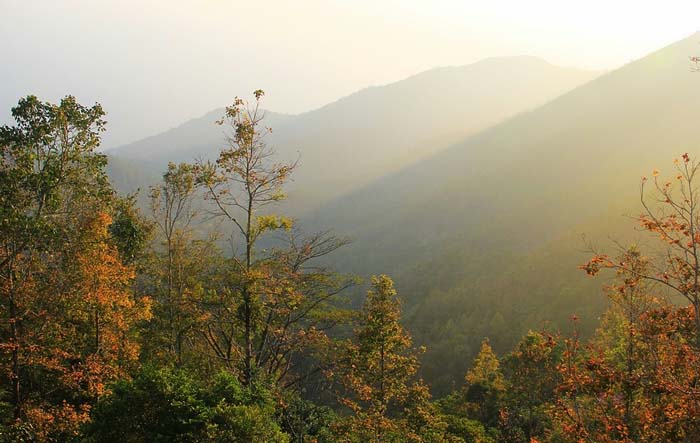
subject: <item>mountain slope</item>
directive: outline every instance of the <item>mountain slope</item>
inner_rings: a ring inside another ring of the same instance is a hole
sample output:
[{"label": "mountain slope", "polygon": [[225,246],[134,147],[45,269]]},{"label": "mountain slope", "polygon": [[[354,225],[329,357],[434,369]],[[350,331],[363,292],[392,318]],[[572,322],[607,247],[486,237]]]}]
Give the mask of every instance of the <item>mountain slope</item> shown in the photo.
[{"label": "mountain slope", "polygon": [[[533,57],[507,57],[490,59],[466,66],[434,69],[386,86],[368,88],[313,111],[293,116],[269,113],[267,123],[275,129],[269,140],[285,158],[295,158],[300,155],[300,167],[290,188],[292,210],[298,214],[314,205],[355,189],[400,168],[518,113],[531,109],[599,75],[595,72],[557,67]],[[107,151],[112,156],[130,161],[132,172],[143,169],[146,176],[152,167],[139,165],[143,161],[164,166],[169,161],[191,161],[194,157],[215,155],[223,144],[222,128],[213,124],[223,111],[218,110],[159,135]],[[111,173],[118,179],[119,171],[115,170]]]},{"label": "mountain slope", "polygon": [[[565,321],[566,313],[586,311],[589,326],[602,302],[595,288],[574,266],[583,259],[580,232],[605,240],[606,232],[629,226],[629,221],[616,215],[638,212],[638,180],[654,168],[671,169],[671,160],[685,152],[700,154],[696,135],[700,104],[700,74],[691,72],[687,55],[697,53],[700,36],[696,34],[584,85],[531,112],[524,113],[469,138],[463,142],[311,212],[305,221],[352,235],[355,241],[338,261],[340,267],[363,274],[385,271],[394,275],[412,313],[418,341],[441,343],[436,337],[455,337],[454,331],[463,331],[465,342],[443,347],[446,353],[425,358],[437,369],[447,361],[462,361],[466,369],[472,350],[485,334],[494,334],[501,327],[507,336],[518,337],[521,329],[537,327],[545,320]],[[462,375],[456,371],[446,375],[445,384]],[[506,338],[499,343],[502,351],[513,343]],[[443,333],[449,323],[454,333]]]}]

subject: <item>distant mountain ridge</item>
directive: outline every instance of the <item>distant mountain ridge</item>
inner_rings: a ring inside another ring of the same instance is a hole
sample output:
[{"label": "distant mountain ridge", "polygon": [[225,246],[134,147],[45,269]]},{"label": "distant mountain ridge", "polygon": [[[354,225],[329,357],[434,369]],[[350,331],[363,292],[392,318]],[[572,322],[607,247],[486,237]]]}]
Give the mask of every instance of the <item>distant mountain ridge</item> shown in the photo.
[{"label": "distant mountain ridge", "polygon": [[[636,191],[637,179],[644,173],[693,147],[696,125],[694,117],[700,109],[700,74],[689,71],[688,56],[700,43],[699,33],[568,92],[536,109],[522,113],[471,136],[434,155],[330,202],[308,215],[307,219],[335,226],[361,227],[360,219],[369,218],[375,224],[380,213],[410,221],[422,219],[419,212],[454,221],[453,229],[462,230],[466,218],[455,217],[458,210],[484,215],[486,210],[496,218],[489,228],[509,226],[512,219],[524,224],[531,218],[528,211],[519,211],[527,204],[542,210],[565,207],[575,201],[576,211],[560,211],[558,222],[573,223],[576,217],[594,217],[600,215],[599,199],[583,207],[576,199],[595,192],[611,191],[602,198],[616,201]],[[350,208],[363,204],[364,212],[358,212]],[[602,179],[615,175],[615,183]],[[537,188],[548,191],[544,196],[536,192]],[[448,203],[450,211],[440,206]]]},{"label": "distant mountain ridge", "polygon": [[[301,156],[301,165],[289,189],[291,196],[290,206],[296,214],[357,188],[440,150],[453,143],[516,114],[533,108],[597,76],[599,72],[557,67],[535,57],[505,57],[488,59],[466,66],[433,69],[391,84],[367,88],[315,110],[296,115],[288,115],[268,112],[266,123],[275,130],[269,140],[283,157],[289,159]],[[158,174],[153,169],[158,164],[163,170],[168,161],[191,161],[197,157],[213,157],[223,145],[223,128],[213,123],[221,116],[222,110],[216,110],[163,133],[123,146],[110,149],[106,152],[130,170],[121,172],[122,166],[115,165],[110,171],[115,182],[120,183],[120,175],[132,175],[126,188],[143,187]]]}]

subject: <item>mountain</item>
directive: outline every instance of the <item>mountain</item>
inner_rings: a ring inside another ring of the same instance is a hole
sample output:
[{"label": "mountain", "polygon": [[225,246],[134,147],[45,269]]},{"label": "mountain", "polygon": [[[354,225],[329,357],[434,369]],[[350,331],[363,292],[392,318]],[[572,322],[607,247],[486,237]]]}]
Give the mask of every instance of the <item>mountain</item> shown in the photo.
[{"label": "mountain", "polygon": [[605,302],[598,289],[602,282],[588,279],[575,267],[586,257],[581,233],[604,244],[609,233],[628,242],[632,222],[621,215],[639,213],[639,179],[655,168],[673,174],[672,160],[685,152],[700,154],[697,138],[697,120],[700,115],[700,73],[691,72],[688,56],[698,52],[699,33],[589,82],[533,110],[518,115],[338,199],[326,203],[305,217],[305,224],[333,227],[336,231],[351,235],[355,241],[339,258],[337,266],[362,274],[385,272],[394,276],[411,316],[409,322],[418,342],[429,345],[424,375],[443,391],[462,376],[484,335],[490,335],[497,350],[506,351],[523,331],[552,321],[554,326],[566,326],[568,314],[578,313],[584,329],[592,327]]},{"label": "mountain", "polygon": [[[297,115],[267,113],[267,123],[274,131],[269,140],[285,159],[300,159],[300,166],[289,189],[292,212],[298,214],[321,203],[370,183],[378,178],[437,152],[453,143],[517,114],[534,108],[559,95],[598,76],[597,72],[558,67],[534,57],[506,57],[487,59],[471,65],[433,69],[389,85],[367,88],[316,110]],[[115,181],[126,185],[123,190],[129,191],[138,186],[143,187],[164,168],[168,161],[191,161],[196,157],[213,157],[222,146],[224,139],[223,128],[214,124],[224,110],[215,111],[161,134],[124,146],[111,149],[106,153],[120,161],[110,172]],[[132,178],[126,183],[121,177],[126,175]]]}]

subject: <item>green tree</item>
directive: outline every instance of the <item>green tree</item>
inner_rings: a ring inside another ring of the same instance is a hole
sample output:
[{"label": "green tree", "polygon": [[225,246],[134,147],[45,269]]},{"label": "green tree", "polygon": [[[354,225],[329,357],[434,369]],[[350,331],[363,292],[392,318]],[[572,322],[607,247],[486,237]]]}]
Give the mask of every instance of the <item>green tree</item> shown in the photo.
[{"label": "green tree", "polygon": [[142,214],[137,204],[137,194],[131,194],[125,197],[115,197],[113,212],[113,219],[109,229],[110,234],[124,264],[141,266],[145,258],[148,243],[151,239],[153,232],[153,225]]},{"label": "green tree", "polygon": [[485,426],[494,427],[497,423],[499,409],[502,396],[506,388],[506,383],[500,368],[500,364],[487,339],[482,342],[480,352],[476,357],[471,368],[465,376],[466,388],[466,399],[475,415]]},{"label": "green tree", "polygon": [[558,368],[561,358],[562,350],[557,337],[548,333],[529,331],[520,341],[512,352],[505,356],[501,365],[507,385],[501,410],[501,437],[504,442],[530,442],[532,438],[541,439],[552,425],[548,411],[556,397],[556,390],[561,380]]},{"label": "green tree", "polygon": [[121,381],[115,385],[110,395],[102,399],[92,411],[92,422],[84,428],[87,440],[97,442],[162,442],[249,442],[253,443],[288,442],[288,436],[282,432],[275,420],[275,401],[272,393],[258,386],[243,387],[235,377],[225,372],[219,374],[211,381],[207,381],[183,369],[145,367],[132,381]]},{"label": "green tree", "polygon": [[287,433],[290,437],[290,443],[335,443],[335,439],[331,429],[332,424],[339,419],[336,413],[328,406],[318,405],[311,401],[306,400],[295,394],[283,401],[284,406],[279,413],[279,418],[283,431]]}]

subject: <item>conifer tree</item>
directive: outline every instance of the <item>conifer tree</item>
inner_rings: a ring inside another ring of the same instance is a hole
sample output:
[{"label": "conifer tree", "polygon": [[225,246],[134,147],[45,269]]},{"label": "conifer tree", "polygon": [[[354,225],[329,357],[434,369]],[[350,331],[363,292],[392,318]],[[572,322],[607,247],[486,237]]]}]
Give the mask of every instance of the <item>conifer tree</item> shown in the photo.
[{"label": "conifer tree", "polygon": [[466,399],[470,404],[470,408],[474,411],[475,417],[488,426],[494,426],[498,418],[499,407],[502,396],[506,388],[505,380],[501,371],[499,361],[492,349],[489,343],[488,339],[484,339],[481,346],[479,354],[475,358],[472,366],[465,376],[466,388]]},{"label": "conifer tree", "polygon": [[340,401],[354,413],[348,424],[346,435],[359,436],[360,441],[379,443],[394,441],[401,430],[391,416],[392,409],[409,394],[409,381],[418,368],[417,353],[413,348],[411,339],[400,324],[401,313],[400,304],[391,279],[385,275],[372,278],[372,287],[368,292],[359,316],[358,325],[354,333],[354,343],[348,343],[344,352],[344,360],[337,370],[340,380],[347,391]]}]

